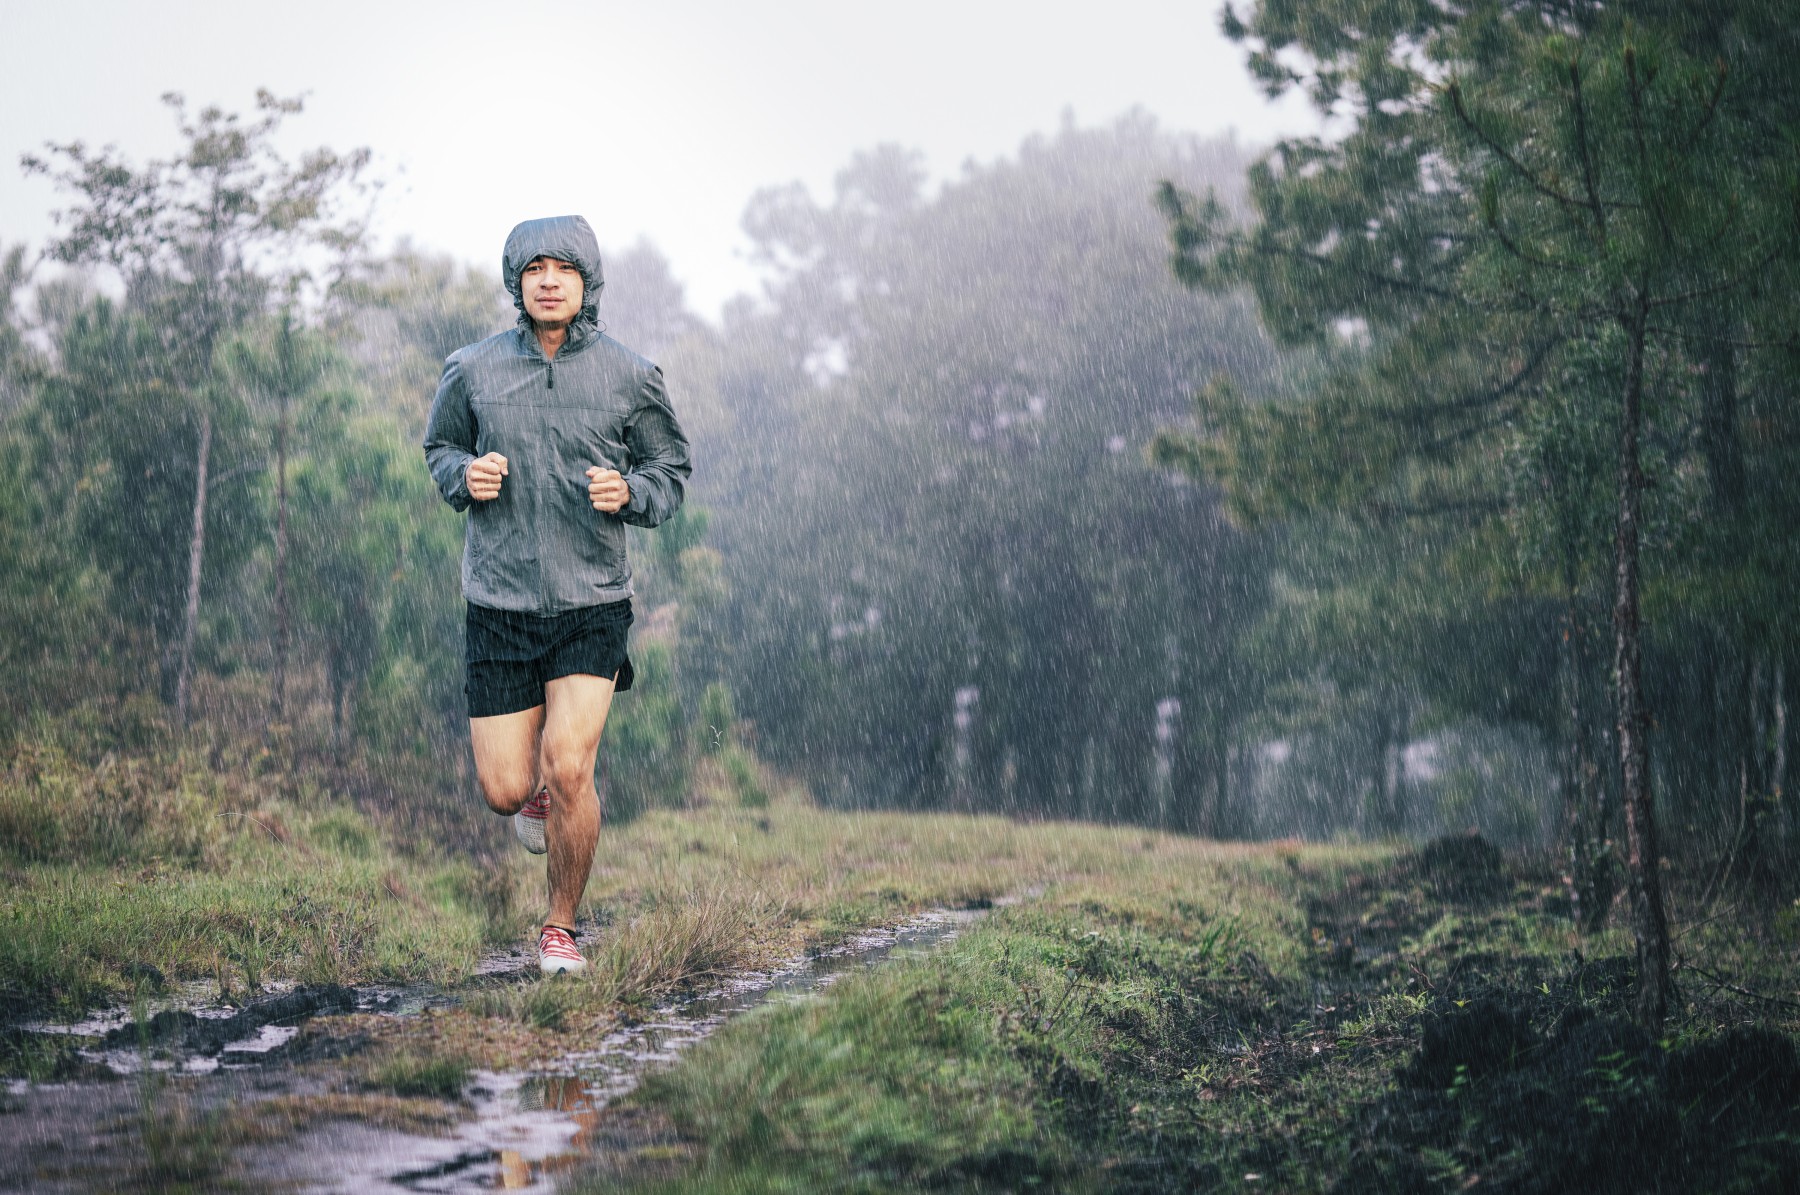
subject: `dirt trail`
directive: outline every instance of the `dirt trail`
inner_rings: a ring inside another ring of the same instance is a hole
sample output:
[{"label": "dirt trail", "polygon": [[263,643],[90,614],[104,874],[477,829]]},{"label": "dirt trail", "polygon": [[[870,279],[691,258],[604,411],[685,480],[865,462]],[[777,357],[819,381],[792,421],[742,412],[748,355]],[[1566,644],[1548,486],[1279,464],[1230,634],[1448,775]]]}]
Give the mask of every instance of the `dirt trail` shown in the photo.
[{"label": "dirt trail", "polygon": [[[866,932],[821,955],[797,959],[773,971],[741,973],[709,992],[670,1003],[590,1047],[529,1070],[475,1073],[457,1101],[377,1094],[358,1086],[351,1058],[320,1056],[319,1042],[337,1039],[298,1033],[313,1016],[356,1010],[417,1024],[422,1009],[459,1003],[468,991],[323,988],[288,993],[236,1009],[165,1009],[138,1027],[116,1013],[49,1030],[79,1030],[91,1043],[73,1081],[43,1084],[13,1082],[0,1100],[0,1192],[151,1189],[177,1182],[232,1182],[251,1189],[364,1192],[440,1192],[529,1188],[575,1167],[677,1151],[666,1131],[630,1118],[602,1114],[653,1070],[668,1066],[727,1021],[769,1000],[815,992],[846,973],[945,943],[981,915],[979,911],[933,911],[891,928]],[[481,971],[490,979],[519,968],[522,954],[511,952],[485,959]]]}]

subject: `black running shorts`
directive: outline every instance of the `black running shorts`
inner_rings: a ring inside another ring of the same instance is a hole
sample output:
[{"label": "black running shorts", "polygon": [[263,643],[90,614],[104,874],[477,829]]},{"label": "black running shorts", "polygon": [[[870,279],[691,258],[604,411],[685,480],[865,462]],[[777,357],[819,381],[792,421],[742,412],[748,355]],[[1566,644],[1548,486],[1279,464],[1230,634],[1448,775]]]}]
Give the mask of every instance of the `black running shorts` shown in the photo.
[{"label": "black running shorts", "polygon": [[635,671],[627,654],[627,634],[634,617],[629,598],[615,603],[575,609],[552,617],[505,611],[469,604],[465,629],[466,693],[469,718],[480,718],[520,712],[544,704],[547,681],[577,674],[616,678],[615,692],[631,689]]}]

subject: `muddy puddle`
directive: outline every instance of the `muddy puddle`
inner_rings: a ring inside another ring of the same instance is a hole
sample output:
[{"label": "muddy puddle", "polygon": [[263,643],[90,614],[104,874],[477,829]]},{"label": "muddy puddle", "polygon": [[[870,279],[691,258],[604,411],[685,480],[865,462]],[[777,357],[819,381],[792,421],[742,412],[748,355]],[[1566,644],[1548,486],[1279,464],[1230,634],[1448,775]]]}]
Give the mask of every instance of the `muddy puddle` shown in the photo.
[{"label": "muddy puddle", "polygon": [[[765,972],[742,973],[714,990],[669,1004],[587,1048],[527,1072],[475,1072],[465,1092],[461,1119],[453,1123],[383,1124],[380,1117],[335,1116],[264,1141],[216,1143],[230,1157],[158,1157],[158,1141],[171,1119],[201,1123],[221,1109],[322,1095],[335,1089],[330,1067],[284,1065],[284,1048],[308,1017],[360,1010],[404,1017],[457,996],[426,989],[310,989],[267,997],[243,1008],[170,1007],[138,1022],[127,1013],[102,1014],[76,1025],[37,1025],[39,1032],[75,1033],[95,1041],[83,1054],[89,1065],[132,1077],[115,1082],[12,1083],[0,1100],[0,1191],[110,1190],[158,1172],[209,1171],[243,1186],[291,1191],[432,1192],[551,1188],[557,1175],[588,1165],[606,1165],[609,1155],[676,1150],[676,1143],[602,1114],[651,1072],[668,1066],[731,1019],[768,1001],[814,994],[849,973],[944,944],[982,915],[980,911],[933,911],[892,928],[864,932],[825,952]],[[493,976],[521,970],[532,960],[522,951],[484,959],[480,973]]]}]

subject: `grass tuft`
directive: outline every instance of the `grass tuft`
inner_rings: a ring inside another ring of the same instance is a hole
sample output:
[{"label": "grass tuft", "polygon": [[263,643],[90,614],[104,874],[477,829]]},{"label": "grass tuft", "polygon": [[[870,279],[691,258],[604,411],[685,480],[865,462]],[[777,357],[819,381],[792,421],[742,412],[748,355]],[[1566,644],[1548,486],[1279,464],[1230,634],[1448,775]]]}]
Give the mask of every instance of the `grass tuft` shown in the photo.
[{"label": "grass tuft", "polygon": [[582,973],[527,981],[482,991],[467,1003],[470,1012],[546,1030],[563,1030],[577,1014],[589,1024],[620,1006],[645,1006],[679,989],[720,977],[743,964],[779,914],[778,909],[721,888],[655,900],[643,914],[605,933],[600,943],[587,949],[589,965]]},{"label": "grass tuft", "polygon": [[402,1097],[419,1097],[450,1101],[459,1099],[472,1071],[467,1059],[431,1054],[420,1054],[403,1050],[384,1059],[374,1065],[367,1076],[370,1085]]},{"label": "grass tuft", "polygon": [[618,930],[606,934],[583,977],[598,998],[615,1003],[640,1004],[659,998],[680,987],[722,976],[744,961],[760,929],[779,916],[779,911],[721,887],[673,901],[662,902]]}]

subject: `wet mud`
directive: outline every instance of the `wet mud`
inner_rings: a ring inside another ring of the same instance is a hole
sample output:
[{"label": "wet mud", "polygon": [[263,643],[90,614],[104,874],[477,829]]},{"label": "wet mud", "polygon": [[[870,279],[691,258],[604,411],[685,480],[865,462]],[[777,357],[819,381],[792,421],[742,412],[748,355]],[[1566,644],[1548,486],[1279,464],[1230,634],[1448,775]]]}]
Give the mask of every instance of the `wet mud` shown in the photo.
[{"label": "wet mud", "polygon": [[[732,1018],[771,1000],[806,996],[848,974],[900,955],[927,951],[955,937],[981,911],[933,911],[896,927],[859,934],[829,950],[764,972],[743,972],[715,988],[671,1002],[587,1047],[530,1070],[474,1073],[456,1100],[359,1093],[347,1066],[362,1044],[354,1034],[309,1032],[333,1013],[372,1012],[401,1019],[461,1001],[466,992],[414,989],[297,988],[235,1008],[165,1008],[136,1021],[119,1009],[73,1025],[31,1027],[41,1037],[83,1043],[66,1051],[55,1082],[13,1081],[0,1098],[0,1191],[154,1190],[183,1184],[291,1191],[445,1192],[548,1188],[556,1175],[574,1170],[625,1167],[640,1175],[679,1164],[684,1148],[668,1129],[643,1112],[611,1110],[648,1073],[670,1065]],[[531,960],[514,950],[483,960],[475,985],[521,972]]]},{"label": "wet mud", "polygon": [[[1800,1188],[1800,1054],[1787,1034],[1746,1023],[1687,1041],[1678,1019],[1658,1041],[1628,1019],[1636,967],[1629,957],[1522,960],[1481,948],[1524,910],[1561,917],[1540,877],[1520,885],[1495,847],[1474,835],[1453,835],[1426,844],[1384,873],[1360,877],[1309,902],[1320,988],[1343,994],[1403,990],[1408,967],[1433,1002],[1378,1096],[1350,1110],[1349,1164],[1329,1188],[1331,1195],[1397,1195],[1467,1189],[1535,1195],[1630,1195],[1651,1191],[1787,1192]],[[1418,943],[1436,930],[1438,945],[1404,963],[1393,951],[1403,938]]]},{"label": "wet mud", "polygon": [[1441,1192],[1449,1176],[1491,1190],[1544,1195],[1726,1190],[1749,1193],[1792,1191],[1800,1157],[1800,1055],[1782,1033],[1738,1027],[1694,1045],[1668,1050],[1626,1020],[1576,1012],[1545,1032],[1529,1023],[1532,1001],[1522,992],[1511,1003],[1487,999],[1426,1023],[1414,1061],[1399,1073],[1396,1088],[1360,1115],[1360,1142],[1349,1171],[1332,1189],[1333,1195]]}]

